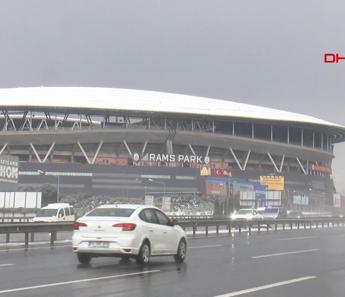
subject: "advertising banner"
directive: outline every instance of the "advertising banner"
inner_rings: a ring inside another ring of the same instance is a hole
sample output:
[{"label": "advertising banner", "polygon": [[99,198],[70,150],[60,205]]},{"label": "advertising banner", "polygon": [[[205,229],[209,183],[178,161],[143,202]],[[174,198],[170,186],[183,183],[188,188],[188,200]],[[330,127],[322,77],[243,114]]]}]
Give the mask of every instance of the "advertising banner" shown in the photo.
[{"label": "advertising banner", "polygon": [[255,199],[262,200],[266,199],[267,195],[267,186],[262,185],[258,184],[254,184]]},{"label": "advertising banner", "polygon": [[263,185],[267,186],[268,190],[279,191],[283,191],[284,189],[284,176],[260,176],[260,184]]},{"label": "advertising banner", "polygon": [[208,196],[225,196],[227,195],[226,188],[226,179],[222,178],[206,178],[205,183],[205,195]]},{"label": "advertising banner", "polygon": [[19,182],[18,181],[18,159],[17,157],[9,156],[0,156],[0,182],[15,183]]}]

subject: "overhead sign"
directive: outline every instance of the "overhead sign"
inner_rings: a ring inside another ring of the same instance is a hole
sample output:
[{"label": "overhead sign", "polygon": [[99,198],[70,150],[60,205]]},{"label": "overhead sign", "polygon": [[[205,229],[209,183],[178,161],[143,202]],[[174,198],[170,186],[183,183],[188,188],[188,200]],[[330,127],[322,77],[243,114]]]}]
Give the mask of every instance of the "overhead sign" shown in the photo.
[{"label": "overhead sign", "polygon": [[[149,153],[142,158],[142,160],[154,161],[167,162],[179,162],[183,163],[187,162],[190,163],[207,164],[210,162],[210,158],[207,156],[193,155],[189,155],[177,154],[179,155],[173,154],[163,154]],[[138,156],[135,157],[138,159]]]},{"label": "overhead sign", "polygon": [[9,156],[0,156],[0,182],[17,183],[18,181],[18,159],[17,157]]},{"label": "overhead sign", "polygon": [[284,176],[260,176],[260,184],[263,185],[267,186],[267,189],[271,191],[283,191],[284,189]]}]

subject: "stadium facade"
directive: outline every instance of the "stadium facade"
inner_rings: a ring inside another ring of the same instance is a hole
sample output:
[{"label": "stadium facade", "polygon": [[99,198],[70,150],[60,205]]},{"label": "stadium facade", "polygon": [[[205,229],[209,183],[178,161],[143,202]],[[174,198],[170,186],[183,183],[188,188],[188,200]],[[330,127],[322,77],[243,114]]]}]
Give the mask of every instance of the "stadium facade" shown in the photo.
[{"label": "stadium facade", "polygon": [[[293,195],[307,196],[317,204],[329,204],[334,190],[331,168],[334,144],[345,141],[345,127],[316,118],[304,115],[228,101],[168,93],[122,89],[71,87],[6,88],[0,90],[0,153],[19,157],[19,189],[29,186],[39,186],[43,183],[59,184],[60,193],[79,192],[91,194],[136,197],[149,193],[197,193],[205,195],[230,195],[229,179],[259,182],[261,177],[283,178],[283,190],[285,199],[292,199]],[[223,194],[213,186],[214,192],[205,190],[205,184],[209,180],[225,187]]]}]

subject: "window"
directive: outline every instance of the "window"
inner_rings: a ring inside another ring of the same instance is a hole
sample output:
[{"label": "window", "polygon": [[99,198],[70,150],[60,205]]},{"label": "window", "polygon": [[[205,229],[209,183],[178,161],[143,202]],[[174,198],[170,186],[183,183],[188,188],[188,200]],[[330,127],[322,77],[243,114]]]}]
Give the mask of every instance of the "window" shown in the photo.
[{"label": "window", "polygon": [[157,210],[155,210],[155,213],[158,219],[159,224],[164,225],[169,225],[170,221],[170,220],[166,215],[161,212]]},{"label": "window", "polygon": [[289,129],[289,133],[290,137],[289,142],[290,144],[301,145],[301,137],[302,133],[300,128],[294,127],[290,127]]},{"label": "window", "polygon": [[235,122],[234,124],[235,136],[246,137],[252,137],[252,124],[250,123],[239,122]]},{"label": "window", "polygon": [[255,124],[254,127],[254,137],[260,139],[267,140],[271,140],[271,126],[266,124]]},{"label": "window", "polygon": [[139,215],[140,218],[144,221],[149,223],[158,224],[158,220],[153,210],[154,209],[144,209]]},{"label": "window", "polygon": [[313,145],[313,131],[308,129],[304,129],[303,132],[303,145],[308,147],[312,147]]},{"label": "window", "polygon": [[70,215],[69,208],[65,208],[64,211],[66,216],[69,216]]},{"label": "window", "polygon": [[282,142],[287,143],[288,132],[287,131],[288,128],[285,126],[273,126],[273,141]]},{"label": "window", "polygon": [[104,216],[123,217],[130,217],[134,211],[134,209],[130,208],[97,208],[95,209],[86,215],[87,216]]},{"label": "window", "polygon": [[45,217],[56,216],[57,212],[57,210],[55,209],[40,209],[37,214],[36,216],[39,217]]},{"label": "window", "polygon": [[64,217],[64,213],[63,209],[59,209],[58,214],[58,218],[60,218]]}]

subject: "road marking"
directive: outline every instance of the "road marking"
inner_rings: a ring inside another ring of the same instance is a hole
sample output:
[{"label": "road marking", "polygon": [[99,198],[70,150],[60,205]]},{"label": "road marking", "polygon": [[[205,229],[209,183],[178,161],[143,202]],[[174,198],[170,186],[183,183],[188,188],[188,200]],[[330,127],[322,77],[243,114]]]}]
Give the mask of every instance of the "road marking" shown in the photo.
[{"label": "road marking", "polygon": [[269,254],[257,256],[250,257],[253,259],[257,259],[261,258],[272,257],[284,255],[295,254],[305,253],[318,251],[321,249],[310,249],[306,250],[302,250],[287,252],[279,253]]},{"label": "road marking", "polygon": [[[43,247],[30,247],[26,250],[30,251],[31,250],[52,249],[59,248],[69,247],[70,248],[73,246],[71,245],[59,245],[55,246],[54,244],[53,248],[49,247],[51,246]],[[19,251],[25,251],[26,249],[24,248],[10,248],[6,249],[0,249],[0,252],[4,252]]]},{"label": "road marking", "polygon": [[14,266],[14,264],[0,264],[0,267],[3,267]]},{"label": "road marking", "polygon": [[197,246],[190,246],[189,249],[196,249],[207,248],[220,247],[224,245],[218,244],[215,245],[211,245]]},{"label": "road marking", "polygon": [[17,288],[5,290],[0,290],[0,294],[3,294],[12,292],[25,291],[37,289],[67,285],[78,283],[89,282],[103,280],[119,278],[130,276],[145,275],[145,274],[154,273],[160,272],[160,270],[151,270],[147,271],[139,272],[123,274],[116,275],[112,275],[94,278],[84,279],[62,282],[39,285],[27,287]]},{"label": "road marking", "polygon": [[220,295],[214,296],[217,297],[232,297],[250,293],[254,292],[268,289],[286,285],[290,284],[304,281],[317,278],[315,277],[317,276],[305,276],[307,277],[302,277],[288,280],[280,282],[274,283],[269,284],[265,285],[242,290]]},{"label": "road marking", "polygon": [[317,236],[306,236],[304,237],[293,237],[287,238],[275,239],[272,241],[282,241],[295,240],[299,240],[308,239],[317,238]]}]

